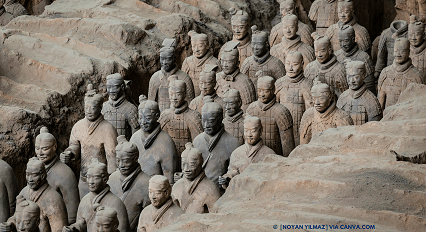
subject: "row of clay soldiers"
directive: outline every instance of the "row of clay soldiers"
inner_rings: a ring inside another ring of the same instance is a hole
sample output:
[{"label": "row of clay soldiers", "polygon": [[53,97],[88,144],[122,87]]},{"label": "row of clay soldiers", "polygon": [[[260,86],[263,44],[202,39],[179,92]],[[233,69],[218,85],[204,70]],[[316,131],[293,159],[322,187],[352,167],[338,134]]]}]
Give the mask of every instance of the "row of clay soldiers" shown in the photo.
[{"label": "row of clay soldiers", "polygon": [[[28,11],[16,0],[0,0],[0,26],[4,26],[8,24],[12,19],[18,17],[22,15],[28,15]],[[45,6],[51,4],[53,0],[36,0],[38,1],[34,1],[34,4],[32,9],[32,13],[35,15],[39,15],[43,13]]]}]

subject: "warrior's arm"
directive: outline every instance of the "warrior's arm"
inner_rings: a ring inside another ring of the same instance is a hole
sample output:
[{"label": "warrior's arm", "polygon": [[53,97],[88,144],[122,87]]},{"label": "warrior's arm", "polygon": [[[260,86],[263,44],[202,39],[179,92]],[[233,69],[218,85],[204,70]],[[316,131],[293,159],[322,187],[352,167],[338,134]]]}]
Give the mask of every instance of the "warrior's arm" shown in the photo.
[{"label": "warrior's arm", "polygon": [[110,130],[109,135],[110,136],[105,136],[104,141],[105,141],[104,145],[106,158],[107,160],[108,172],[109,174],[113,173],[116,169],[116,151],[115,149],[118,143],[117,140],[118,134],[117,136],[117,132],[114,128],[114,130]]},{"label": "warrior's arm", "polygon": [[311,125],[310,118],[306,113],[308,111],[305,111],[305,112],[303,115],[301,120],[299,132],[300,132],[300,145],[307,144],[310,142],[312,135]]},{"label": "warrior's arm", "polygon": [[132,109],[126,115],[127,122],[128,122],[130,126],[132,131],[132,135],[141,128],[140,127],[138,120],[138,112],[136,107]]},{"label": "warrior's arm", "polygon": [[174,183],[174,174],[176,166],[178,155],[178,153],[176,149],[174,144],[173,143],[173,147],[170,148],[168,153],[163,153],[162,156],[161,161],[161,165],[162,171],[164,176],[167,177],[171,185],[172,184]]},{"label": "warrior's arm", "polygon": [[71,132],[70,138],[69,140],[69,144],[68,148],[65,149],[64,152],[66,151],[70,151],[73,155],[72,159],[74,160],[78,160],[80,159],[81,151],[81,146],[80,142],[76,136],[75,133],[76,128],[73,128]]},{"label": "warrior's arm", "polygon": [[10,212],[9,207],[10,207],[9,202],[7,190],[5,183],[0,178],[0,222],[6,222],[9,217]]},{"label": "warrior's arm", "polygon": [[284,130],[280,128],[280,133],[283,156],[285,157],[288,157],[291,152],[294,148],[295,146],[294,141],[293,128],[292,126],[285,130]]},{"label": "warrior's arm", "polygon": [[69,224],[75,223],[76,221],[76,217],[79,203],[80,203],[79,191],[78,187],[78,183],[74,175],[72,175],[64,181],[59,185],[59,189],[62,195],[63,199],[65,203],[68,214],[68,218]]},{"label": "warrior's arm", "polygon": [[59,198],[61,199],[55,202],[51,202],[51,205],[48,205],[49,210],[44,210],[45,215],[47,216],[49,225],[52,232],[57,232],[62,231],[63,227],[68,225],[68,217],[67,210],[62,198]]}]

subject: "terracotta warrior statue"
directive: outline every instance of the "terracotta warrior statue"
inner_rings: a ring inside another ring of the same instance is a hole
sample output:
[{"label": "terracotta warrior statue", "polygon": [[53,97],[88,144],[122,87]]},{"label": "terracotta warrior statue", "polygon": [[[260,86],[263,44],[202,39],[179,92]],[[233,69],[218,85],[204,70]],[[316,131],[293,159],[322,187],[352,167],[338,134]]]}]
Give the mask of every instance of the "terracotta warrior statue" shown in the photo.
[{"label": "terracotta warrior statue", "polygon": [[[121,232],[118,230],[119,224],[118,215],[116,211],[113,209],[109,207],[104,207],[102,206],[97,208],[95,217],[96,227],[96,232]],[[136,232],[136,230],[132,230],[130,231],[135,231]]]},{"label": "terracotta warrior statue", "polygon": [[260,70],[257,74],[259,76],[258,85],[258,100],[250,105],[247,110],[248,115],[259,117],[262,123],[263,131],[262,137],[265,138],[265,145],[272,149],[276,154],[287,157],[294,148],[295,145],[293,137],[293,120],[290,111],[284,106],[276,101],[275,88],[275,79],[269,76],[265,76]]},{"label": "terracotta warrior statue", "polygon": [[201,90],[201,94],[192,100],[189,105],[189,108],[194,110],[201,114],[201,110],[204,103],[203,99],[205,96],[209,96],[213,98],[213,100],[222,106],[223,106],[223,102],[222,98],[217,95],[215,87],[216,87],[216,71],[219,67],[216,65],[206,64],[204,69],[199,75],[200,79],[199,82],[199,89]]},{"label": "terracotta warrior statue", "polygon": [[[314,41],[311,35],[314,31],[312,27],[311,26],[304,23],[298,18],[298,26],[297,35],[301,36],[301,41],[311,47],[313,47]],[[269,42],[271,47],[280,43],[281,43],[284,33],[282,23],[283,23],[283,19],[281,19],[281,22],[276,25],[272,28],[271,33],[269,38]],[[296,12],[296,5],[294,1],[295,0],[283,0],[280,5],[280,10],[282,17],[289,15],[298,15]]]},{"label": "terracotta warrior statue", "polygon": [[105,119],[109,122],[116,128],[118,135],[125,135],[128,140],[139,128],[138,120],[137,107],[128,101],[125,94],[126,86],[125,82],[121,74],[117,73],[106,76],[107,86],[107,91],[109,96],[109,100],[103,103],[102,112],[101,112]]},{"label": "terracotta warrior statue", "polygon": [[276,57],[270,54],[268,40],[268,33],[261,31],[257,30],[257,26],[252,26],[252,40],[251,44],[253,55],[247,58],[244,62],[241,67],[241,72],[247,75],[252,81],[256,89],[257,83],[257,79],[256,75],[255,75],[257,71],[261,70],[265,73],[277,79],[285,75],[285,68],[283,63]]},{"label": "terracotta warrior statue", "polygon": [[[10,207],[9,200],[8,196],[7,189],[5,182],[0,178],[0,222],[5,222],[10,216]],[[0,226],[0,232],[2,231]]]},{"label": "terracotta warrior statue", "polygon": [[186,149],[182,154],[182,165],[183,178],[178,181],[173,185],[172,192],[172,197],[175,204],[179,206],[186,213],[210,213],[214,204],[221,196],[218,186],[211,180],[207,178],[202,166],[203,166],[204,161],[202,153],[197,149],[193,147],[192,143],[186,143]]},{"label": "terracotta warrior statue", "polygon": [[229,163],[230,155],[235,149],[241,145],[237,138],[226,132],[222,123],[223,117],[223,110],[221,106],[210,99],[204,99],[205,103],[202,109],[202,124],[204,129],[204,133],[200,134],[193,140],[194,147],[198,149],[203,155],[203,161],[202,167],[207,177],[220,187],[218,184],[218,177],[226,173]]},{"label": "terracotta warrior statue", "polygon": [[222,121],[225,130],[239,140],[239,143],[242,144],[244,143],[244,113],[242,109],[241,110],[242,102],[241,97],[239,91],[235,89],[227,89],[223,95],[224,107],[225,113],[225,117]]},{"label": "terracotta warrior statue", "polygon": [[14,17],[11,13],[7,12],[5,6],[5,0],[0,0],[0,26],[4,26],[8,24]]},{"label": "terracotta warrior statue", "polygon": [[425,37],[426,39],[425,27],[424,23],[416,20],[416,16],[412,15],[410,18],[410,23],[408,27],[408,38],[411,44],[410,49],[410,57],[412,60],[413,66],[417,68],[422,74],[422,82],[426,84],[426,47],[426,42]]},{"label": "terracotta warrior statue", "polygon": [[41,212],[40,208],[35,202],[27,200],[22,196],[17,196],[17,204],[16,211],[12,218],[9,219],[9,222],[1,223],[0,226],[0,232],[24,231],[25,232],[41,232],[40,228],[39,230]]},{"label": "terracotta warrior statue", "polygon": [[16,199],[17,194],[18,195],[19,191],[16,178],[12,168],[10,165],[0,158],[0,178],[4,183],[6,187],[8,195],[8,200],[10,207],[9,206],[10,214],[8,215],[13,215],[15,211]]},{"label": "terracotta warrior statue", "polygon": [[4,6],[7,12],[8,12],[13,15],[14,18],[23,15],[28,15],[28,11],[16,0],[5,0]]},{"label": "terracotta warrior statue", "polygon": [[85,104],[85,118],[80,120],[73,126],[70,137],[69,146],[65,151],[60,154],[60,159],[63,163],[68,164],[72,161],[80,164],[79,171],[80,169],[79,192],[80,198],[84,197],[89,191],[86,179],[86,176],[89,163],[93,157],[101,162],[108,165],[108,173],[114,172],[116,168],[115,159],[115,148],[117,144],[117,131],[112,124],[105,120],[101,113],[101,111],[103,100],[103,95],[97,94],[90,83],[87,92],[84,100]]},{"label": "terracotta warrior statue", "polygon": [[394,61],[394,43],[396,38],[407,38],[408,30],[408,25],[406,21],[402,20],[397,20],[392,22],[389,28],[385,30],[381,33],[378,48],[377,59],[375,67],[375,79],[378,79],[381,72],[384,68],[390,66]]},{"label": "terracotta warrior statue", "polygon": [[[237,48],[239,52],[237,56],[239,61],[238,65],[240,68],[245,59],[252,56],[251,37],[249,32],[250,28],[250,17],[247,12],[242,10],[238,10],[232,7],[228,10],[231,15],[231,23],[233,35],[233,40],[228,42],[223,45],[220,51],[219,55],[219,59],[221,60],[223,51],[227,49],[229,43],[234,43],[232,44],[238,43]],[[223,69],[223,64],[222,67]]]},{"label": "terracotta warrior statue", "polygon": [[333,51],[336,51],[341,49],[339,42],[339,38],[338,34],[341,29],[344,25],[348,25],[352,26],[355,33],[355,40],[361,50],[366,52],[370,50],[371,46],[371,42],[369,34],[366,28],[358,24],[356,16],[354,15],[354,11],[353,0],[339,0],[338,7],[338,13],[339,21],[335,24],[331,25],[327,30],[325,34],[328,38],[329,37],[331,42]]},{"label": "terracotta warrior statue", "polygon": [[35,146],[35,152],[38,159],[44,163],[47,175],[47,180],[50,186],[59,193],[62,197],[66,206],[68,215],[68,223],[74,223],[76,220],[78,205],[80,203],[80,199],[78,186],[78,182],[71,168],[64,163],[60,162],[59,158],[56,154],[57,146],[57,142],[54,136],[50,133],[46,127],[42,127],[40,130],[40,134],[36,137]]},{"label": "terracotta warrior statue", "polygon": [[324,35],[327,29],[332,25],[338,22],[339,18],[338,17],[338,0],[315,0],[312,4],[310,9],[309,12],[308,16],[312,21],[316,22],[316,32],[321,35]]},{"label": "terracotta warrior statue", "polygon": [[300,126],[300,143],[301,145],[309,143],[313,135],[316,133],[324,131],[330,128],[335,128],[343,126],[353,125],[353,121],[349,114],[342,110],[336,107],[336,102],[335,98],[334,89],[328,85],[324,83],[317,81],[312,88],[311,92],[314,104],[314,107],[307,109],[303,115]]},{"label": "terracotta warrior statue", "polygon": [[137,232],[150,232],[170,225],[177,221],[178,217],[185,212],[177,205],[173,203],[171,196],[172,188],[168,180],[165,176],[155,175],[149,181],[149,196],[152,204],[143,209],[139,219],[139,222]]},{"label": "terracotta warrior statue", "polygon": [[189,102],[195,97],[194,92],[194,86],[190,76],[186,73],[179,69],[176,63],[175,51],[176,41],[177,40],[173,39],[165,38],[163,42],[163,48],[160,49],[160,56],[161,70],[160,70],[153,74],[149,82],[148,99],[154,101],[158,102],[161,113],[165,110],[170,108],[169,89],[169,82],[168,78],[172,75],[185,82],[186,84],[185,100]]},{"label": "terracotta warrior statue", "polygon": [[98,162],[96,159],[93,159],[91,164],[89,165],[87,173],[87,180],[89,187],[90,193],[89,193],[83,197],[78,208],[77,219],[76,223],[63,227],[62,232],[68,232],[97,231],[97,225],[95,219],[95,215],[98,207],[109,207],[115,210],[117,213],[119,223],[118,230],[121,231],[131,231],[130,228],[126,207],[121,199],[111,192],[108,184],[107,184],[109,177],[107,166],[103,163]]},{"label": "terracotta warrior statue", "polygon": [[301,41],[301,37],[295,33],[298,31],[298,20],[297,16],[293,15],[287,15],[282,18],[282,27],[283,35],[281,43],[278,44],[271,48],[271,55],[278,57],[284,64],[287,54],[291,51],[299,51],[303,56],[305,67],[311,62],[315,60],[315,53],[313,48]]},{"label": "terracotta warrior statue", "polygon": [[221,97],[223,97],[223,93],[230,88],[236,89],[240,92],[243,104],[242,109],[246,110],[249,104],[256,100],[256,92],[254,84],[248,76],[240,72],[238,56],[239,52],[237,48],[239,42],[229,41],[223,48],[221,55],[221,60],[222,72],[218,73],[216,76],[217,83],[216,88],[216,93]]},{"label": "terracotta warrior statue", "polygon": [[[188,103],[189,102],[185,101],[186,85],[182,80],[177,80],[176,76],[171,76],[169,82],[170,82],[169,89],[169,94],[171,102],[171,108],[164,111],[160,116],[159,120],[162,129],[170,135],[175,143],[178,154],[181,154],[185,148],[185,144],[192,141],[195,137],[203,132],[201,121],[201,116],[198,112],[193,110],[188,107]],[[180,156],[178,156],[177,163],[178,165],[180,162]]]},{"label": "terracotta warrior statue", "polygon": [[31,14],[36,15],[41,15],[43,13],[46,6],[51,4],[54,1],[50,0],[35,0],[33,4],[33,10],[32,8],[33,13]]},{"label": "terracotta warrior statue", "polygon": [[331,42],[327,36],[320,36],[314,32],[313,36],[315,39],[315,50],[316,60],[308,64],[305,69],[304,72],[305,77],[312,81],[316,79],[328,85],[333,88],[333,92],[339,97],[341,93],[342,93],[349,88],[347,83],[345,69],[344,65],[338,62],[337,57],[333,53],[331,46]]},{"label": "terracotta warrior statue", "polygon": [[344,25],[338,33],[338,37],[341,49],[335,52],[338,61],[343,65],[347,59],[354,61],[360,61],[364,63],[366,69],[366,73],[365,82],[367,87],[372,93],[376,93],[376,80],[374,76],[374,69],[372,61],[369,55],[365,52],[359,48],[359,44],[356,43],[356,32],[352,26],[348,25]]},{"label": "terracotta warrior statue", "polygon": [[27,200],[35,202],[40,207],[40,221],[39,228],[40,232],[48,232],[61,231],[62,227],[68,225],[68,218],[66,206],[64,201],[60,194],[51,187],[47,181],[47,175],[44,163],[37,158],[34,157],[29,159],[26,170],[26,176],[27,186],[18,194],[23,196]]},{"label": "terracotta warrior statue", "polygon": [[365,62],[359,61],[355,61],[347,60],[346,66],[346,70],[348,82],[350,88],[343,93],[339,98],[336,105],[339,108],[347,112],[352,118],[354,125],[361,125],[366,123],[370,121],[379,121],[382,117],[382,110],[379,102],[376,96],[372,92],[367,89],[367,85],[363,82],[367,75]]},{"label": "terracotta warrior statue", "polygon": [[293,128],[294,140],[295,146],[299,146],[300,142],[299,125],[304,112],[313,106],[312,97],[310,91],[313,85],[311,80],[304,77],[303,68],[303,57],[301,53],[297,51],[291,51],[287,56],[285,67],[286,67],[286,76],[277,80],[275,84],[275,91],[277,102],[285,106],[290,112],[292,116],[293,122]]},{"label": "terracotta warrior statue", "polygon": [[[136,145],[127,141],[125,137],[122,135],[117,138],[119,143],[116,148],[116,153],[117,157],[116,159],[118,170],[111,174],[108,182],[111,192],[120,198],[124,203],[126,207],[130,225],[130,232],[136,232],[139,216],[143,208],[144,208],[150,204],[148,189],[148,185],[150,176],[142,171],[141,166],[138,162],[139,155],[139,151]],[[148,166],[150,164],[146,163],[144,165]]]},{"label": "terracotta warrior statue", "polygon": [[263,127],[261,121],[258,117],[253,117],[249,116],[244,119],[244,131],[245,143],[233,151],[231,155],[231,158],[227,173],[219,177],[219,183],[222,187],[222,188],[226,189],[228,185],[230,180],[237,175],[243,172],[249,164],[253,163],[257,163],[263,161],[266,156],[270,154],[275,154],[275,152],[264,144],[264,142],[262,139],[262,134]]},{"label": "terracotta warrior statue", "polygon": [[394,49],[394,54],[395,58],[393,64],[387,67],[381,72],[380,77],[378,81],[378,99],[380,103],[383,110],[387,107],[394,105],[398,100],[400,93],[405,90],[407,86],[411,83],[417,83],[422,84],[422,80],[423,76],[419,70],[413,66],[411,58],[409,57],[410,53],[410,44],[407,38],[399,38],[395,40]]},{"label": "terracotta warrior statue", "polygon": [[194,90],[195,96],[199,96],[201,92],[200,93],[199,81],[200,77],[200,73],[204,70],[207,64],[212,65],[216,65],[220,71],[221,69],[219,60],[213,56],[212,51],[211,53],[208,37],[206,34],[200,34],[194,31],[189,31],[188,34],[191,38],[191,43],[193,55],[185,59],[182,65],[182,71],[188,74],[192,81],[194,86]]},{"label": "terracotta warrior statue", "polygon": [[176,169],[178,160],[180,155],[176,149],[175,143],[170,135],[162,129],[159,122],[160,112],[158,104],[152,100],[147,100],[145,96],[141,95],[139,107],[139,122],[142,128],[134,134],[130,140],[130,142],[136,145],[139,151],[139,157],[138,161],[141,166],[143,172],[150,176],[159,175],[163,175],[169,178],[170,183],[173,183],[173,175]]}]

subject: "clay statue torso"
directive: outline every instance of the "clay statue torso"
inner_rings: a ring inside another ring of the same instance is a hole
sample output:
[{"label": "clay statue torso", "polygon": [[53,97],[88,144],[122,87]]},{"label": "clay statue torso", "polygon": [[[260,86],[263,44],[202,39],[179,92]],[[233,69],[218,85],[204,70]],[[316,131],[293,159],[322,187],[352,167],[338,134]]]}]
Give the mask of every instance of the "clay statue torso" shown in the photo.
[{"label": "clay statue torso", "polygon": [[[233,40],[241,43],[240,44],[238,47],[237,47],[239,51],[239,54],[240,68],[243,63],[245,59],[253,55],[252,51],[251,42],[251,38],[248,34],[244,39],[240,41],[238,40]],[[227,43],[225,43],[222,47],[219,53],[219,59],[220,59],[222,51],[227,45]]]},{"label": "clay statue torso", "polygon": [[[355,31],[355,40],[361,50],[366,52],[367,50],[368,52],[371,47],[371,42],[369,34],[366,28],[358,24],[356,18],[354,17],[351,21],[344,25],[351,25]],[[338,33],[343,24],[343,22],[339,21],[339,22],[330,26],[327,30],[325,34],[330,39],[333,51],[341,50],[338,38]]]},{"label": "clay statue torso", "polygon": [[142,212],[139,219],[138,232],[150,232],[167,226],[174,223],[180,215],[184,214],[184,211],[180,207],[173,203],[171,197],[164,205],[157,209],[152,205],[147,206]]},{"label": "clay statue torso", "polygon": [[117,131],[118,135],[125,135],[127,139],[130,139],[132,132],[137,130],[139,127],[138,118],[138,114],[136,106],[126,100],[124,94],[121,98],[116,101],[113,101],[110,99],[106,102],[103,103],[102,112],[100,112],[104,115],[104,119],[111,123],[115,127]]},{"label": "clay statue torso", "polygon": [[271,55],[262,63],[257,62],[255,59],[254,55],[249,57],[244,61],[244,62],[241,67],[241,72],[248,76],[252,81],[255,87],[256,90],[257,88],[257,79],[256,75],[255,75],[257,71],[262,70],[264,74],[273,77],[277,79],[285,75],[285,73],[286,73],[284,64],[277,58]]},{"label": "clay statue torso", "polygon": [[422,74],[422,82],[426,84],[426,40],[425,40],[422,45],[421,44],[418,48],[411,46],[410,49],[410,57],[412,60],[412,62],[413,66],[417,68]]},{"label": "clay statue torso", "polygon": [[19,192],[16,178],[11,166],[3,160],[0,157],[0,177],[3,181],[7,189],[8,196],[8,200],[10,207],[9,206],[10,211],[10,215],[11,215],[15,212],[16,198]]},{"label": "clay statue torso", "polygon": [[339,20],[338,17],[338,1],[336,0],[315,0],[312,4],[308,15],[311,20],[316,22],[316,32],[317,32],[322,35],[326,32],[327,28],[334,24]]},{"label": "clay statue torso", "polygon": [[[204,104],[203,98],[206,97],[202,94],[192,100],[189,106],[189,108],[194,110],[201,114],[201,111]],[[223,107],[223,102],[222,98],[217,95],[215,92],[213,95],[211,95],[213,99],[213,101],[219,104]]]},{"label": "clay statue torso", "polygon": [[280,43],[276,45],[271,48],[271,55],[272,55],[280,59],[283,64],[285,64],[285,60],[287,55],[290,51],[297,51],[301,53],[303,57],[304,64],[304,68],[311,62],[315,60],[315,53],[313,48],[307,45],[301,41],[299,37],[291,41],[287,40],[284,36],[283,41]]},{"label": "clay statue torso", "polygon": [[[298,28],[297,35],[301,36],[301,41],[312,48],[314,45],[314,41],[311,35],[314,31],[313,28],[304,23],[299,20],[298,23]],[[270,47],[280,44],[284,35],[283,36],[282,22],[280,22],[271,29],[271,31],[269,41],[270,43]]]},{"label": "clay statue torso", "polygon": [[236,138],[237,138],[240,144],[244,144],[244,113],[245,112],[241,111],[232,117],[227,116],[229,115],[225,115],[225,117],[222,122],[223,122],[225,130]]}]

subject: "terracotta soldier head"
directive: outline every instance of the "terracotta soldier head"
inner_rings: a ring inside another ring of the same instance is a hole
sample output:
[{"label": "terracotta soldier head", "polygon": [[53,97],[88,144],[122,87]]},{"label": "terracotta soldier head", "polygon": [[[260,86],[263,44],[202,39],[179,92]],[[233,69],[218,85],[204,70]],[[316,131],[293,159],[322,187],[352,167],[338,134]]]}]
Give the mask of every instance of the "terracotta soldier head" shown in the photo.
[{"label": "terracotta soldier head", "polygon": [[216,80],[216,71],[218,67],[217,65],[207,64],[206,64],[203,71],[200,74],[199,79],[200,77],[199,87],[201,92],[204,96],[211,95],[215,92]]},{"label": "terracotta soldier head", "polygon": [[192,30],[188,32],[188,34],[191,38],[191,43],[193,54],[195,57],[200,59],[208,52],[209,48],[209,43],[208,36],[205,34],[200,34]]},{"label": "terracotta soldier head", "polygon": [[228,89],[224,92],[223,97],[223,102],[225,110],[226,115],[227,115],[230,117],[234,116],[236,114],[241,111],[242,103],[241,95],[240,94],[238,90],[234,89]]},{"label": "terracotta soldier head", "polygon": [[303,72],[304,63],[302,54],[300,52],[296,51],[290,51],[287,55],[285,62],[286,75],[291,78],[295,78],[295,77],[299,76],[299,74]]},{"label": "terracotta soldier head", "polygon": [[85,103],[85,116],[88,121],[93,122],[97,120],[101,114],[102,107],[103,101],[104,100],[102,95],[96,93],[96,90],[93,89],[93,85],[90,83],[87,87],[87,92],[84,99]]},{"label": "terracotta soldier head", "polygon": [[35,151],[38,159],[44,163],[44,164],[48,164],[56,158],[57,141],[53,135],[49,133],[47,127],[42,127],[40,130],[40,134],[36,137],[35,146]]},{"label": "terracotta soldier head", "polygon": [[312,98],[314,103],[314,107],[318,112],[322,113],[326,111],[332,102],[334,98],[334,89],[332,88],[328,85],[324,83],[318,82],[316,82],[314,86],[313,86],[311,90]]},{"label": "terracotta soldier head", "polygon": [[415,15],[411,15],[410,18],[410,23],[408,27],[408,39],[412,46],[417,47],[423,44],[423,43],[425,39],[425,26],[422,21],[417,21]]},{"label": "terracotta soldier head", "polygon": [[183,80],[178,80],[178,77],[175,75],[173,75],[168,78],[169,82],[169,96],[171,104],[174,108],[178,108],[184,104],[185,103],[186,91],[186,84]]},{"label": "terracotta soldier head", "polygon": [[248,35],[249,31],[250,18],[247,12],[241,10],[237,10],[233,7],[229,9],[229,13],[232,15],[231,18],[231,22],[234,39],[241,40],[243,39]]},{"label": "terracotta soldier head", "polygon": [[295,2],[292,0],[285,0],[281,2],[280,6],[280,10],[281,14],[283,17],[287,15],[295,14]]},{"label": "terracotta soldier head", "polygon": [[366,70],[365,63],[361,61],[355,61],[347,60],[346,63],[346,72],[348,84],[350,89],[354,90],[358,90],[364,83],[364,82],[366,75]]},{"label": "terracotta soldier head", "polygon": [[38,205],[34,202],[26,200],[23,196],[19,195],[17,198],[17,205],[15,215],[15,223],[16,229],[17,231],[32,232],[38,232],[39,230],[40,216],[40,209]]},{"label": "terracotta soldier head", "polygon": [[139,151],[136,145],[127,141],[124,135],[121,135],[117,137],[118,144],[116,147],[116,165],[123,176],[127,176],[131,174],[139,165],[138,161],[139,155]]},{"label": "terracotta soldier head", "polygon": [[257,86],[258,98],[262,103],[267,103],[271,101],[275,96],[275,79],[272,77],[263,75],[263,71],[259,70],[256,74],[256,76],[258,76]]},{"label": "terracotta soldier head", "polygon": [[143,131],[146,132],[150,133],[155,130],[155,128],[159,125],[158,118],[159,120],[160,113],[159,106],[157,102],[151,100],[147,100],[146,96],[142,95],[138,98],[140,103],[138,108],[139,114],[139,124],[140,124]]},{"label": "terracotta soldier head", "polygon": [[39,188],[48,181],[46,180],[47,176],[46,171],[44,163],[34,156],[33,158],[30,158],[27,164],[26,173],[26,180],[29,188],[35,191],[39,189]]},{"label": "terracotta soldier head", "polygon": [[117,213],[114,209],[107,207],[101,206],[96,209],[96,214],[95,219],[97,231],[95,232],[117,232],[118,230],[119,222]]},{"label": "terracotta soldier head", "polygon": [[195,179],[202,171],[202,167],[204,160],[202,154],[198,149],[194,147],[192,143],[188,143],[185,145],[186,149],[182,152],[182,167],[183,177],[191,181]]},{"label": "terracotta soldier head", "polygon": [[115,101],[117,101],[125,92],[126,86],[124,80],[124,79],[121,74],[117,73],[113,73],[115,74],[108,75],[106,78],[107,84],[107,92],[109,96],[109,98]]},{"label": "terracotta soldier head", "polygon": [[222,122],[223,118],[223,109],[221,105],[213,101],[213,100],[210,95],[203,98],[204,104],[202,108],[202,123],[204,130],[204,131],[207,135],[214,136],[223,126]]},{"label": "terracotta soldier head", "polygon": [[340,46],[343,51],[348,52],[352,50],[356,44],[355,37],[355,31],[352,26],[348,25],[343,25],[340,29],[338,33],[338,38]]},{"label": "terracotta soldier head", "polygon": [[244,123],[244,137],[247,144],[252,145],[256,145],[259,141],[261,139],[262,131],[263,130],[261,121],[258,117],[254,117],[250,116],[245,118]]},{"label": "terracotta soldier head", "polygon": [[252,41],[251,45],[253,54],[257,57],[263,57],[269,50],[269,44],[268,40],[269,36],[267,32],[261,31],[260,32],[255,24],[251,29],[252,29]]},{"label": "terracotta soldier head", "polygon": [[237,47],[239,44],[239,42],[231,41],[226,44],[226,45],[221,54],[221,60],[220,60],[223,72],[227,75],[232,74],[239,66],[239,51]]},{"label": "terracotta soldier head", "polygon": [[174,53],[176,44],[177,44],[175,39],[173,39],[165,38],[162,45],[163,46],[160,50],[160,61],[162,69],[167,72],[171,71],[176,66],[175,59],[175,55]]},{"label": "terracotta soldier head", "polygon": [[394,48],[394,52],[395,62],[399,64],[403,64],[404,63],[409,59],[410,51],[410,44],[407,38],[398,38],[396,40],[395,38]]},{"label": "terracotta soldier head", "polygon": [[297,35],[298,29],[298,18],[296,15],[292,14],[285,15],[287,16],[282,17],[282,25],[284,37],[289,40],[290,40],[294,39]]},{"label": "terracotta soldier head", "polygon": [[330,40],[327,36],[322,36],[315,32],[311,34],[314,39],[315,39],[314,44],[315,56],[319,63],[323,64],[329,61],[332,57],[333,53],[332,46]]},{"label": "terracotta soldier head", "polygon": [[154,175],[149,181],[149,197],[151,201],[151,203],[155,208],[159,208],[170,198],[172,189],[168,179],[164,176],[160,175]]},{"label": "terracotta soldier head", "polygon": [[340,21],[344,23],[348,23],[349,22],[353,19],[354,15],[354,10],[353,1],[351,0],[339,0],[338,7],[338,16]]},{"label": "terracotta soldier head", "polygon": [[109,175],[107,169],[107,165],[103,163],[98,162],[96,159],[93,159],[91,164],[89,165],[87,175],[87,181],[89,188],[90,192],[92,192],[96,194],[100,193],[107,186],[108,178],[109,180]]}]

